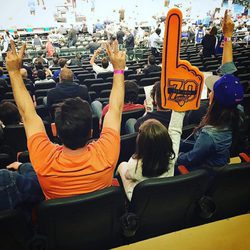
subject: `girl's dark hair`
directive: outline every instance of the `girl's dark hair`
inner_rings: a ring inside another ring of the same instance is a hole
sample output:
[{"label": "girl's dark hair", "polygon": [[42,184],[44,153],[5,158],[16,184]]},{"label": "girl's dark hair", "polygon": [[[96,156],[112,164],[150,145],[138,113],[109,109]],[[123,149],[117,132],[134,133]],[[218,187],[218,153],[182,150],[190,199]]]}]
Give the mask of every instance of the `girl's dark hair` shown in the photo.
[{"label": "girl's dark hair", "polygon": [[244,114],[235,106],[230,108],[222,107],[214,97],[212,102],[209,106],[208,110],[206,114],[203,118],[201,122],[194,132],[195,132],[207,125],[210,125],[219,129],[228,128],[232,130],[232,144],[231,149],[236,148],[240,146],[240,142],[242,137],[240,132],[243,128],[244,124]]},{"label": "girl's dark hair", "polygon": [[217,28],[214,26],[213,26],[210,31],[210,33],[209,31],[210,35],[214,35],[212,36],[217,35]]},{"label": "girl's dark hair", "polygon": [[168,164],[170,160],[175,158],[175,154],[173,150],[172,141],[168,133],[167,128],[158,121],[154,119],[149,119],[142,124],[139,129],[139,133],[137,137],[136,146],[136,152],[133,156],[134,159],[142,159],[142,175],[145,177],[157,177],[169,170]]}]

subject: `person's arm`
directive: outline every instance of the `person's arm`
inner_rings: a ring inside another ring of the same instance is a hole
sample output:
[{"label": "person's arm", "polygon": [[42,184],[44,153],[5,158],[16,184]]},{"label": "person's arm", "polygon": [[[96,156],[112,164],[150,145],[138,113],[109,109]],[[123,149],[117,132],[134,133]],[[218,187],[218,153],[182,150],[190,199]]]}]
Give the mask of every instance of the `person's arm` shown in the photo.
[{"label": "person's arm", "polygon": [[114,73],[113,84],[111,92],[109,99],[109,109],[104,119],[103,126],[103,128],[107,127],[115,130],[119,133],[120,133],[121,121],[122,113],[124,102],[125,89],[124,86],[124,75],[122,72],[125,68],[125,59],[126,57],[125,52],[119,51],[118,47],[118,43],[116,39],[114,43],[114,48],[112,52],[109,44],[107,44],[107,52],[114,69]]},{"label": "person's arm", "polygon": [[229,15],[228,16],[228,12],[226,9],[225,13],[222,27],[224,38],[224,45],[222,61],[222,65],[225,64],[229,62],[233,62],[232,44],[232,41],[231,41],[234,28],[234,24]]},{"label": "person's arm", "polygon": [[31,137],[34,134],[40,132],[45,132],[44,124],[41,119],[37,114],[32,100],[30,95],[26,88],[20,73],[20,67],[25,48],[25,45],[23,45],[18,55],[15,47],[14,41],[11,41],[11,50],[7,54],[6,61],[6,65],[10,78],[15,101],[17,105],[18,109],[23,121],[26,133],[27,138]]},{"label": "person's arm", "polygon": [[90,64],[92,65],[95,64],[95,60],[96,58],[100,53],[101,52],[101,48],[100,48],[96,50],[90,60]]},{"label": "person's arm", "polygon": [[180,154],[177,160],[177,164],[179,165],[183,165],[189,167],[193,167],[198,166],[204,162],[205,158],[206,160],[210,154],[213,150],[214,149],[213,142],[209,135],[207,133],[203,132],[202,131],[195,142],[193,149],[190,151],[189,152]]}]

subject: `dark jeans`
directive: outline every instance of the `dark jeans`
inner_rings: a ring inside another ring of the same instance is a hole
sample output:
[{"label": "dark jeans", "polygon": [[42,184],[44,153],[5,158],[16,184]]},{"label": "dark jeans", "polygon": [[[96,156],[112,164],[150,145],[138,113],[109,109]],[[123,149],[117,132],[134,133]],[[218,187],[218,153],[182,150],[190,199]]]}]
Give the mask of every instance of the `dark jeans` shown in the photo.
[{"label": "dark jeans", "polygon": [[20,165],[18,171],[12,171],[5,169],[0,169],[0,210],[14,209],[18,207],[23,208],[28,210],[34,205],[39,202],[41,202],[44,198],[38,179],[34,170],[30,163],[25,163]]}]

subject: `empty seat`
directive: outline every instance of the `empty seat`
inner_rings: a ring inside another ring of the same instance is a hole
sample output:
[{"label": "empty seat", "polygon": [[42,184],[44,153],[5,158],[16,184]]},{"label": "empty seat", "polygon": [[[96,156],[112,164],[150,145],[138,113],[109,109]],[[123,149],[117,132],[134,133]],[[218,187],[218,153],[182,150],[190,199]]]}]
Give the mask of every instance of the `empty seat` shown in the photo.
[{"label": "empty seat", "polygon": [[160,81],[160,77],[152,77],[150,78],[144,78],[140,80],[139,85],[142,86],[146,86],[153,85],[156,83],[154,82]]}]

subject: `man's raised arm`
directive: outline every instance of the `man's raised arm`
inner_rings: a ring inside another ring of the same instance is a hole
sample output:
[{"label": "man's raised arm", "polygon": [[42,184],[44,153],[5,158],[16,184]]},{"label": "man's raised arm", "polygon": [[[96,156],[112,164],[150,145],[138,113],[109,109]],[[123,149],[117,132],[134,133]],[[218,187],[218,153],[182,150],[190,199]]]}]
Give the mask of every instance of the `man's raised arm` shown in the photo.
[{"label": "man's raised arm", "polygon": [[120,133],[121,121],[122,112],[123,108],[124,100],[124,79],[125,59],[126,57],[125,52],[119,51],[118,47],[118,43],[116,39],[114,43],[114,48],[112,52],[111,48],[109,44],[107,44],[107,52],[114,69],[114,73],[113,84],[109,100],[109,109],[104,119],[103,126],[104,127],[112,128],[113,129]]},{"label": "man's raised arm", "polygon": [[41,119],[37,114],[31,97],[29,93],[26,88],[20,73],[20,67],[24,52],[25,48],[25,43],[22,47],[19,53],[17,54],[15,46],[14,41],[10,41],[11,45],[11,50],[7,54],[6,61],[6,65],[10,78],[15,101],[17,105],[18,109],[23,121],[26,133],[27,139],[31,136],[36,133],[45,131],[44,125]]}]

